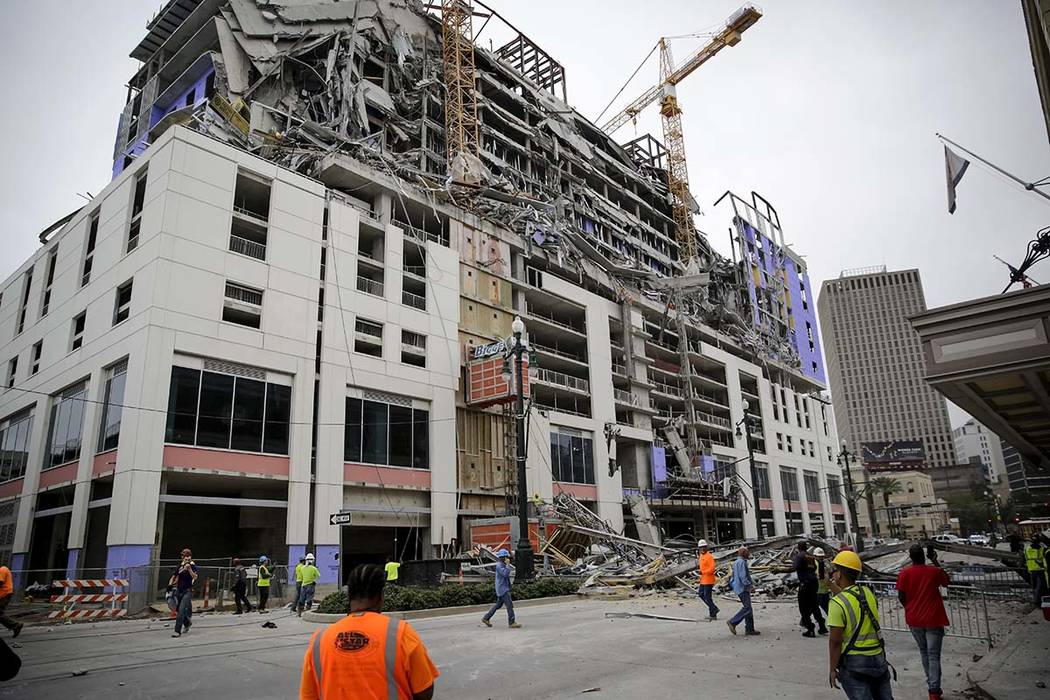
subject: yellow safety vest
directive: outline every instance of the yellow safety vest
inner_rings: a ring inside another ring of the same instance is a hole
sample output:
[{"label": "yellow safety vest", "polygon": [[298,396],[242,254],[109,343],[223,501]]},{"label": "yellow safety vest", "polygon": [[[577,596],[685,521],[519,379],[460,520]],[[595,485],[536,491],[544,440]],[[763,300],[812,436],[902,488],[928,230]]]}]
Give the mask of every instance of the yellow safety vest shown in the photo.
[{"label": "yellow safety vest", "polygon": [[[866,615],[862,615],[859,596],[864,595],[872,615],[878,616],[877,601],[872,591],[864,587],[854,585],[842,591],[831,599],[831,603],[839,605],[845,613],[846,623],[843,636],[842,649],[844,653],[851,655],[868,655],[873,656],[883,652],[884,645],[879,632],[875,627],[871,618]],[[847,645],[859,623],[860,631],[852,648],[847,651]]]},{"label": "yellow safety vest", "polygon": [[1045,568],[1045,548],[1041,546],[1037,547],[1033,546],[1029,546],[1025,551],[1026,566],[1028,571],[1043,571]]}]

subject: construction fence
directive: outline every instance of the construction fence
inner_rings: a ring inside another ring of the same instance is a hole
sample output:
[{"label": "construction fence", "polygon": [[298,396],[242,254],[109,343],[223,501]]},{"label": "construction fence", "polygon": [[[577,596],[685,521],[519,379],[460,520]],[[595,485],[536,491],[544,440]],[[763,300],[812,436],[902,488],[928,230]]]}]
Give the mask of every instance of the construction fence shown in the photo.
[{"label": "construction fence", "polygon": [[[949,622],[945,632],[945,637],[951,637],[984,641],[990,648],[994,646],[994,631],[990,622],[988,594],[983,588],[971,585],[952,585],[941,589],[944,606]],[[879,622],[883,631],[902,632],[911,632],[905,621],[904,607],[900,604],[895,583],[889,581],[858,581],[862,585],[868,587],[876,596],[878,604]]]}]

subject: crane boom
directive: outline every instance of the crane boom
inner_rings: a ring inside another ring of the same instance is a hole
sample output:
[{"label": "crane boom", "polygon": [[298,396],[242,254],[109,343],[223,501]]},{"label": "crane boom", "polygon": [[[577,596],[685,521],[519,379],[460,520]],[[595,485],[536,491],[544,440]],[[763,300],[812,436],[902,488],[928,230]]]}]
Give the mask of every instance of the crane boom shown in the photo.
[{"label": "crane boom", "polygon": [[[602,130],[610,135],[631,120],[647,106],[657,101],[663,92],[665,85],[676,85],[724,48],[728,46],[733,46],[740,41],[742,32],[754,25],[762,15],[758,9],[750,5],[741,8],[728,19],[724,28],[707,44],[701,47],[680,66],[629,104],[624,109],[601,126]],[[666,39],[661,39],[659,45],[666,43]]]}]

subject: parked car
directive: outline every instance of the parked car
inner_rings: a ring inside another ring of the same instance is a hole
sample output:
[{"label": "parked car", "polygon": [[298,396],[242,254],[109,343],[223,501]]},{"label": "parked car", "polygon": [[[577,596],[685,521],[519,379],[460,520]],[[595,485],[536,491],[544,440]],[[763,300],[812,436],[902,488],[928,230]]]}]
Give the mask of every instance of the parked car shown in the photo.
[{"label": "parked car", "polygon": [[988,546],[989,542],[988,537],[982,534],[971,534],[968,538],[969,544],[976,546]]},{"label": "parked car", "polygon": [[956,543],[961,543],[962,541],[959,537],[953,534],[949,533],[943,533],[934,537],[934,541],[941,543],[951,544]]}]

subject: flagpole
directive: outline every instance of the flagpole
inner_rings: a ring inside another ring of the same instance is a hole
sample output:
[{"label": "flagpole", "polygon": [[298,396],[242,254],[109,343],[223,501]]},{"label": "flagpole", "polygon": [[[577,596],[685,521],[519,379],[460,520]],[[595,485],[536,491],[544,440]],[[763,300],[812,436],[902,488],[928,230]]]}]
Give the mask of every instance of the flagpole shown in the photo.
[{"label": "flagpole", "polygon": [[941,140],[955,147],[986,165],[1020,185],[1025,189],[1038,195],[1049,201],[1050,201],[1050,195],[1038,189],[1036,184],[1027,182],[1010,173],[973,152],[958,144],[939,133],[934,134]]}]

